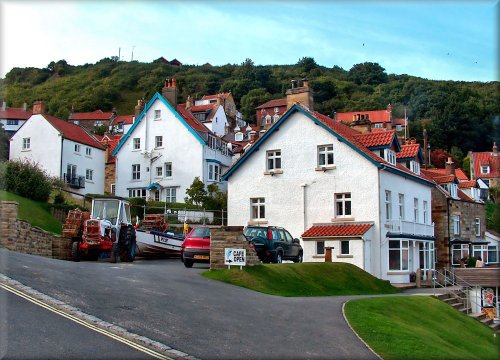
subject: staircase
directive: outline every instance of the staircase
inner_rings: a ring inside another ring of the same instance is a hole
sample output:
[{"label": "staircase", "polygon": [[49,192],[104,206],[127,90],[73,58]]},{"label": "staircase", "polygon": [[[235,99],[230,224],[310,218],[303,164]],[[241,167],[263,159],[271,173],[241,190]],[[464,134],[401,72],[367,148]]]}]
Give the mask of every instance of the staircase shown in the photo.
[{"label": "staircase", "polygon": [[472,313],[471,300],[468,294],[472,286],[458,286],[455,277],[448,272],[443,274],[436,271],[436,275],[433,280],[435,288],[439,287],[447,289],[445,293],[435,294],[436,298],[446,303],[461,312],[471,317],[485,325],[493,329],[496,333],[500,333],[500,322],[495,323],[493,319],[488,319],[484,313]]}]

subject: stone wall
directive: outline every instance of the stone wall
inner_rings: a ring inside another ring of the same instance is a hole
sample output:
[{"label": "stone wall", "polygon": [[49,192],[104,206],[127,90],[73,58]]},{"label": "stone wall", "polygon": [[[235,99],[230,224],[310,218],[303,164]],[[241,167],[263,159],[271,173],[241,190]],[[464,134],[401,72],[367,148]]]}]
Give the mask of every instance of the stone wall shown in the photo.
[{"label": "stone wall", "polygon": [[10,201],[2,201],[0,204],[0,246],[4,247],[10,250],[24,253],[66,260],[71,259],[71,240],[52,234],[33,226],[27,221],[17,219],[18,203]]},{"label": "stone wall", "polygon": [[106,193],[110,193],[111,195],[111,184],[115,184],[116,170],[116,163],[114,162],[107,162],[105,166],[105,177],[104,192]]},{"label": "stone wall", "polygon": [[251,247],[243,234],[243,227],[239,226],[226,226],[220,227],[212,228],[211,233],[210,265],[210,269],[217,269],[228,268],[224,263],[224,248],[241,248],[246,249],[246,266],[253,266],[261,263],[257,256],[255,250]]}]

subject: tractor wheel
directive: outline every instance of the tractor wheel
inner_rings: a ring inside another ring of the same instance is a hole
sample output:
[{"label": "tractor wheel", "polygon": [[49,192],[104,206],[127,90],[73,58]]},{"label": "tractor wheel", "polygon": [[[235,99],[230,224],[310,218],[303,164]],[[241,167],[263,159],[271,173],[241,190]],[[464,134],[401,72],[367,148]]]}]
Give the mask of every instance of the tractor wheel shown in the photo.
[{"label": "tractor wheel", "polygon": [[135,230],[130,226],[120,232],[119,245],[120,260],[123,262],[133,262],[135,258],[135,249],[136,245],[135,236]]},{"label": "tractor wheel", "polygon": [[112,263],[116,263],[117,261],[117,249],[118,245],[117,243],[113,243],[111,252],[110,257],[110,262]]},{"label": "tractor wheel", "polygon": [[79,241],[73,241],[72,244],[71,252],[72,260],[76,262],[80,261],[80,257],[81,257],[79,249]]},{"label": "tractor wheel", "polygon": [[99,257],[99,251],[97,250],[90,250],[88,254],[88,259],[92,261],[97,261]]}]

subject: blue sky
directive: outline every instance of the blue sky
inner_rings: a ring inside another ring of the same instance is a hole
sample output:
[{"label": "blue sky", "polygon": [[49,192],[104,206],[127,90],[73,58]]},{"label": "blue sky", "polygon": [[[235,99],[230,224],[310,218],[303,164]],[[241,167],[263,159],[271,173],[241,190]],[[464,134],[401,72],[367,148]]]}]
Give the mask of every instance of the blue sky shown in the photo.
[{"label": "blue sky", "polygon": [[186,64],[239,64],[249,57],[256,65],[293,64],[303,57],[313,57],[319,65],[330,67],[337,65],[348,71],[354,64],[365,62],[377,62],[389,73],[410,75],[439,80],[488,81],[498,80],[498,26],[499,0],[469,1],[253,1],[48,1],[0,0],[1,39],[0,78],[14,67],[45,67],[52,61],[63,59],[73,65],[95,62],[105,57],[117,56],[120,48],[122,60],[130,60],[133,52],[134,60],[150,62],[161,56],[169,60],[176,58]]}]

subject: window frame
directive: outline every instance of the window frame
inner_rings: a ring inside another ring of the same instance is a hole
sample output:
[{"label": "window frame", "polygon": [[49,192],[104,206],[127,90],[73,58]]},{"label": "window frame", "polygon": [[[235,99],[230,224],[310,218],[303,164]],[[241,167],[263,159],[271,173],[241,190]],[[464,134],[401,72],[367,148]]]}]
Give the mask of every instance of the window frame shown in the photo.
[{"label": "window frame", "polygon": [[278,150],[268,150],[266,153],[266,169],[267,171],[271,171],[282,170],[282,163],[281,150],[277,149]]},{"label": "window frame", "polygon": [[165,170],[164,173],[164,177],[167,178],[171,178],[173,175],[173,166],[172,162],[165,162],[164,165]]},{"label": "window frame", "polygon": [[390,222],[392,219],[392,192],[389,190],[385,190],[385,195],[384,202],[385,206],[386,222]]},{"label": "window frame", "polygon": [[345,193],[335,193],[334,195],[335,207],[335,217],[338,218],[343,218],[352,217],[352,195],[349,191]]},{"label": "window frame", "polygon": [[140,150],[141,148],[141,138],[139,137],[135,138],[133,138],[132,149],[135,150]]},{"label": "window frame", "polygon": [[158,178],[162,178],[163,176],[163,166],[158,166],[156,167],[155,168],[155,177]]},{"label": "window frame", "polygon": [[132,180],[135,181],[141,180],[141,164],[132,164]]},{"label": "window frame", "polygon": [[[340,255],[351,255],[350,248],[350,241],[348,240],[341,240],[340,243]],[[345,246],[347,246],[347,252],[345,252]]]},{"label": "window frame", "polygon": [[251,220],[265,220],[266,210],[265,208],[266,204],[265,199],[264,197],[261,197],[257,198],[250,198],[250,203],[251,207],[250,216]]},{"label": "window frame", "polygon": [[420,219],[419,212],[419,202],[418,198],[414,197],[413,207],[414,213],[414,223],[419,223]]},{"label": "window frame", "polygon": [[[388,249],[389,254],[388,259],[388,271],[409,271],[409,240],[389,240]],[[398,267],[394,266],[396,262],[400,263]],[[392,258],[397,253],[397,259]],[[394,246],[397,242],[398,246]]]},{"label": "window frame", "polygon": [[453,231],[453,235],[460,235],[460,215],[453,215],[452,217]]},{"label": "window frame", "polygon": [[86,169],[86,173],[85,178],[86,181],[93,181],[93,174],[94,170],[92,169]]},{"label": "window frame", "polygon": [[163,136],[159,135],[157,136],[155,136],[155,149],[163,148]]},{"label": "window frame", "polygon": [[160,120],[161,118],[161,109],[155,109],[154,112],[154,120]]},{"label": "window frame", "polygon": [[428,201],[424,200],[423,203],[423,224],[428,224]]},{"label": "window frame", "polygon": [[476,217],[474,221],[474,225],[475,233],[476,237],[480,237],[481,235],[481,221],[479,217]]},{"label": "window frame", "polygon": [[389,163],[393,165],[396,165],[396,155],[395,151],[389,148],[385,148],[387,149],[384,149],[384,159]]},{"label": "window frame", "polygon": [[28,138],[23,138],[22,149],[23,150],[31,150],[31,137],[26,137]]},{"label": "window frame", "polygon": [[399,215],[399,219],[404,221],[405,219],[405,196],[403,193],[399,193],[398,196]]},{"label": "window frame", "polygon": [[[334,153],[333,144],[327,144],[325,145],[319,145],[317,148],[317,161],[318,167],[323,167],[334,166],[335,164],[335,160]],[[330,159],[330,155],[331,157],[331,162]],[[322,162],[323,159],[323,164]]]},{"label": "window frame", "polygon": [[165,190],[165,202],[170,203],[176,203],[176,188],[174,187],[167,187],[163,190]]},{"label": "window frame", "polygon": [[316,241],[315,248],[315,255],[320,256],[324,256],[326,252],[325,249],[325,241]]},{"label": "window frame", "polygon": [[76,153],[80,153],[81,148],[80,144],[74,144],[74,152]]}]

